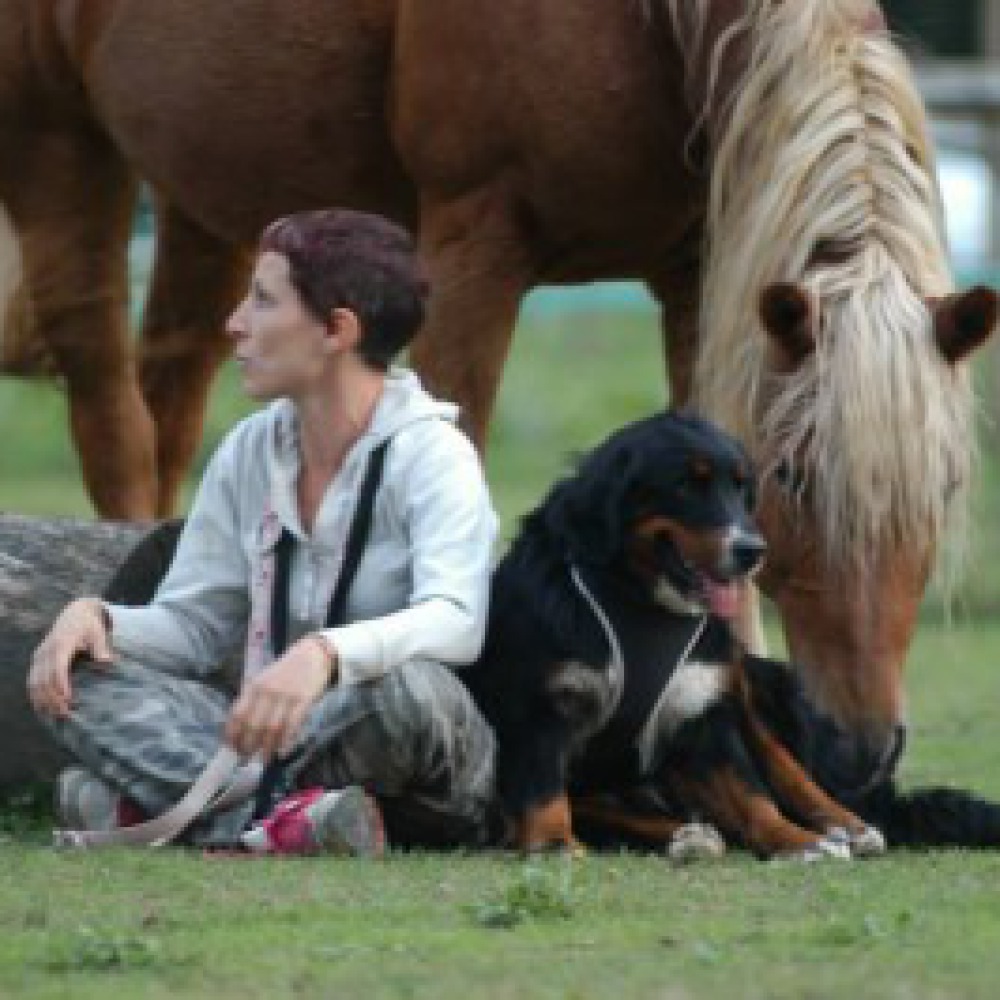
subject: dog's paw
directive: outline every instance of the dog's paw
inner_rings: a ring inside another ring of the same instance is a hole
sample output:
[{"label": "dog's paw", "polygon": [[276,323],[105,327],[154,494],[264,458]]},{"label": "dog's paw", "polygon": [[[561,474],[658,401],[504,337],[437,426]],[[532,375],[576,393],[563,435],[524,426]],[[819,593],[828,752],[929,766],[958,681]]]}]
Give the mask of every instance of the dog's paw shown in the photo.
[{"label": "dog's paw", "polygon": [[720,834],[713,826],[698,822],[690,822],[677,829],[667,847],[667,856],[671,861],[680,864],[708,858],[722,857],[726,850],[725,842]]},{"label": "dog's paw", "polygon": [[850,860],[852,856],[851,849],[846,836],[846,832],[841,830],[832,830],[814,842],[802,848],[793,851],[783,852],[773,856],[770,860],[774,862],[800,862],[811,863],[830,858],[845,860]]},{"label": "dog's paw", "polygon": [[880,830],[875,827],[866,825],[862,830],[851,832],[849,838],[852,855],[861,858],[877,856],[886,853],[887,844],[884,836]]},{"label": "dog's paw", "polygon": [[886,849],[885,838],[877,828],[867,825],[857,830],[849,830],[843,827],[833,827],[826,832],[825,839],[840,844],[846,845],[852,856],[860,858],[874,856],[884,853]]}]

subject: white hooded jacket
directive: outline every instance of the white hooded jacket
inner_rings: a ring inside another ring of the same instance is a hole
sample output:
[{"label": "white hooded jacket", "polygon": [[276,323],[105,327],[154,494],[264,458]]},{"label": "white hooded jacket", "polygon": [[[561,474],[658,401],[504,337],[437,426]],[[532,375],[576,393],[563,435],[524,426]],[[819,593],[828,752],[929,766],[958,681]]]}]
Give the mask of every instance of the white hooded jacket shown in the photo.
[{"label": "white hooded jacket", "polygon": [[[496,521],[476,451],[455,424],[457,407],[430,398],[412,372],[392,370],[366,432],[356,442],[324,494],[310,535],[301,526],[296,499],[299,456],[295,408],[281,399],[242,421],[226,436],[207,469],[181,537],[173,563],[149,606],[137,608],[108,605],[115,653],[126,659],[180,674],[204,675],[236,657],[254,641],[267,643],[268,635],[248,636],[249,627],[261,630],[259,614],[251,614],[252,604],[269,603],[271,551],[283,526],[297,538],[289,582],[289,643],[309,631],[321,630],[337,651],[340,684],[373,680],[409,660],[432,659],[459,668],[477,657],[484,638]],[[348,597],[346,625],[322,629],[370,452],[385,438],[391,438],[367,543]]]}]

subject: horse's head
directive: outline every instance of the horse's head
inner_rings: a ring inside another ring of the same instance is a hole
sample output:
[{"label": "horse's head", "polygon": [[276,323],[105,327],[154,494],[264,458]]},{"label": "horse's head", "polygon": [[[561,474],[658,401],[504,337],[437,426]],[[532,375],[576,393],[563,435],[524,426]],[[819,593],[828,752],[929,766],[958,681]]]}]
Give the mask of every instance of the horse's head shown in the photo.
[{"label": "horse's head", "polygon": [[719,6],[699,0],[704,42],[718,85],[705,110],[712,142],[707,256],[702,291],[701,334],[691,393],[703,413],[744,441],[763,477],[760,522],[769,547],[762,584],[778,605],[794,659],[819,706],[833,715],[856,752],[859,774],[890,751],[903,716],[901,670],[924,589],[951,524],[959,520],[974,449],[973,398],[963,360],[991,333],[997,297],[983,289],[955,296],[946,246],[944,216],[925,111],[906,60],[885,31],[874,0],[747,0],[731,32],[712,35],[709,13]]},{"label": "horse's head", "polygon": [[[885,365],[877,344],[852,339],[852,329],[822,330],[823,324],[845,323],[851,315],[849,299],[827,304],[800,286],[777,283],[766,288],[760,303],[761,323],[770,340],[773,376],[761,386],[758,405],[765,427],[759,523],[770,544],[760,584],[781,610],[792,658],[801,665],[807,688],[841,725],[856,735],[859,777],[890,752],[903,717],[901,671],[927,581],[949,522],[957,515],[969,468],[968,428],[950,389],[962,380],[961,362],[990,335],[997,319],[997,295],[984,287],[928,302],[907,299],[920,330],[896,365]],[[887,383],[879,386],[861,372],[853,382],[849,366],[871,366]]]}]

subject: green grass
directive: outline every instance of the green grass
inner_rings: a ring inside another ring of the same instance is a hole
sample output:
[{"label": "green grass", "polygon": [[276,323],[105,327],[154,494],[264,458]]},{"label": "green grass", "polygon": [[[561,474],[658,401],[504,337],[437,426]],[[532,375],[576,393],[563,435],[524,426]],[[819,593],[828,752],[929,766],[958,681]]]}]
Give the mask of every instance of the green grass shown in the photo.
[{"label": "green grass", "polygon": [[[0,957],[0,997],[231,997],[477,997],[838,998],[993,998],[1000,973],[1000,853],[902,852],[867,864],[767,865],[735,853],[716,863],[677,869],[657,856],[611,855],[532,861],[501,855],[395,855],[379,864],[329,859],[282,861],[207,860],[189,852],[56,854],[44,846],[41,832],[52,820],[29,792],[19,792],[0,813]],[[519,335],[505,380],[492,433],[488,472],[506,532],[579,452],[622,422],[649,412],[663,401],[662,359],[651,314],[538,317]],[[1000,625],[989,618],[1000,605],[1000,475],[995,445],[986,445],[970,571],[957,603],[956,628],[937,625],[936,605],[919,630],[907,669],[912,738],[900,773],[904,784],[954,783],[1000,798]],[[0,456],[0,509],[46,514],[88,513],[66,432],[64,400],[55,387],[0,383],[0,421],[6,441]],[[248,407],[228,369],[214,392],[198,467],[226,429]]]},{"label": "green grass", "polygon": [[[515,531],[517,519],[532,506],[555,479],[569,470],[575,455],[590,448],[615,427],[653,411],[665,403],[664,363],[653,309],[636,308],[617,312],[531,312],[517,334],[497,403],[487,455],[488,476],[506,539]],[[4,448],[0,450],[0,510],[50,515],[86,515],[94,513],[82,487],[67,428],[65,400],[57,385],[0,380],[0,426],[4,433]],[[969,565],[953,596],[952,608],[959,617],[980,617],[1000,610],[1000,426],[991,435],[983,434],[982,457],[974,496]],[[187,502],[204,464],[226,430],[250,408],[232,366],[225,366],[213,392],[200,448],[183,498]],[[994,392],[997,347],[983,357],[978,373],[985,393]],[[932,589],[926,605],[934,616],[941,617],[941,594]]]},{"label": "green grass", "polygon": [[[718,861],[677,868],[656,855],[612,854],[527,861],[503,854],[393,854],[383,863],[336,859],[210,859],[185,851],[58,854],[23,830],[0,846],[0,996],[105,998],[111,989],[127,997],[229,997],[508,998],[828,998],[924,1000],[994,998],[1000,967],[1000,853],[950,851],[904,852],[867,862],[761,863],[735,851]],[[909,680],[913,737],[901,772],[904,784],[950,782],[1000,797],[999,624],[954,628],[924,625],[914,649]]]}]

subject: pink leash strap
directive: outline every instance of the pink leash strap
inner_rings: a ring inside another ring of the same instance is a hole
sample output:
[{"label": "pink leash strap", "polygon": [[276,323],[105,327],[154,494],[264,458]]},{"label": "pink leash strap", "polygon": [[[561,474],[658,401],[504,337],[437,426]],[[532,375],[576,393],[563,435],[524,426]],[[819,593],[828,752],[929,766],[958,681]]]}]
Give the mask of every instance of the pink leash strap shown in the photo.
[{"label": "pink leash strap", "polygon": [[54,830],[54,843],[56,847],[75,849],[101,848],[119,846],[140,846],[159,847],[169,844],[199,817],[213,810],[227,807],[246,800],[255,792],[260,779],[261,765],[256,760],[240,767],[240,759],[235,750],[225,744],[217,752],[185,795],[172,807],[158,816],[142,824],[105,831],[77,830]]}]

